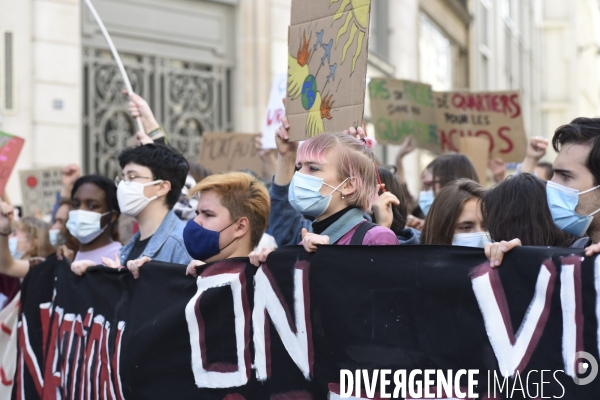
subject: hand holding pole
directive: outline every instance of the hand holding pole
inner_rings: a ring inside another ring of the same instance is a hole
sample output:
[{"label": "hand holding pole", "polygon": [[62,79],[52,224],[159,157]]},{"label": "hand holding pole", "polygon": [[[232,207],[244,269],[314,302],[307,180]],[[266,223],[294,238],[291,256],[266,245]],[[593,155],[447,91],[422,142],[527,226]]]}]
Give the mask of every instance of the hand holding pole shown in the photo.
[{"label": "hand holding pole", "polygon": [[[84,0],[88,7],[92,15],[96,21],[101,30],[104,37],[116,62],[124,82],[126,88],[129,94],[134,93],[129,79],[121,59],[107,30],[92,3],[91,0]],[[138,128],[142,133],[146,133],[145,131],[140,117],[136,117],[136,121]]]}]

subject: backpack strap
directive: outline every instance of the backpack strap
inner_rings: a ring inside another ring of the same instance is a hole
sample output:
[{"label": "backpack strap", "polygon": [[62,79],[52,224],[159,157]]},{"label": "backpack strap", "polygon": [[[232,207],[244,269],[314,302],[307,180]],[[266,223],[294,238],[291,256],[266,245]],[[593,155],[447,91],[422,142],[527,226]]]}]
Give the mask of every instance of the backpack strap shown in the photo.
[{"label": "backpack strap", "polygon": [[374,228],[377,224],[367,221],[365,221],[360,224],[354,233],[349,244],[352,245],[361,245],[363,244],[363,240],[366,234],[370,229]]}]

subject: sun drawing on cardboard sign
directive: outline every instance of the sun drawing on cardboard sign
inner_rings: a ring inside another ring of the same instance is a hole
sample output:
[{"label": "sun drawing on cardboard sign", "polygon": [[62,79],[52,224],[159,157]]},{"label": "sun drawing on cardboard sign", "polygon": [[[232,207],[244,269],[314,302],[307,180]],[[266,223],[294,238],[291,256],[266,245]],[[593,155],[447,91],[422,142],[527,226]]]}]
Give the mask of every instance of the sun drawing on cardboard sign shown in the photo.
[{"label": "sun drawing on cardboard sign", "polygon": [[370,6],[371,0],[331,0],[330,5],[342,1],[332,20],[332,25],[337,20],[343,17],[346,8],[350,5],[351,9],[347,13],[346,19],[344,23],[337,32],[335,47],[337,49],[339,40],[347,31],[350,25],[350,34],[343,48],[342,57],[342,63],[344,62],[349,48],[357,36],[357,47],[353,58],[352,67],[352,72],[354,72],[356,62],[360,55],[362,50],[362,46],[366,33],[368,27]]},{"label": "sun drawing on cardboard sign", "polygon": [[[333,89],[334,93],[325,92],[329,83],[334,81],[338,64],[335,62],[331,65],[332,50],[336,50],[340,38],[350,29],[349,37],[343,47],[341,61],[342,65],[346,59],[346,54],[357,37],[357,47],[353,59],[351,73],[354,72],[356,62],[362,51],[363,43],[368,25],[370,0],[330,0],[330,5],[342,1],[331,22],[332,25],[347,13],[346,19],[337,32],[335,43],[332,37],[328,42],[324,36],[324,30],[322,29],[314,34],[314,45],[310,42],[313,36],[312,32],[303,31],[296,57],[288,53],[288,96],[293,100],[300,97],[303,108],[308,111],[306,127],[306,132],[309,137],[315,136],[325,131],[324,119],[332,120],[331,110],[335,102],[333,98],[336,89]],[[323,52],[316,71],[313,75],[308,67],[313,56],[320,48]],[[317,77],[322,69],[328,73],[323,86],[319,91]],[[352,8],[348,11],[345,10],[350,4]],[[339,57],[333,56],[334,60]]]}]

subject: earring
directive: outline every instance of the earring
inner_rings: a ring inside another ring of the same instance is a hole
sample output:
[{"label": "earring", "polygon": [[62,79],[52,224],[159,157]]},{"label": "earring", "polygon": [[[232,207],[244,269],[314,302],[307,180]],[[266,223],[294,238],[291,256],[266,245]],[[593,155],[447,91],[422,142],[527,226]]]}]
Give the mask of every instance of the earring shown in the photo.
[{"label": "earring", "polygon": [[343,193],[342,195],[342,199],[345,199],[345,195]]}]

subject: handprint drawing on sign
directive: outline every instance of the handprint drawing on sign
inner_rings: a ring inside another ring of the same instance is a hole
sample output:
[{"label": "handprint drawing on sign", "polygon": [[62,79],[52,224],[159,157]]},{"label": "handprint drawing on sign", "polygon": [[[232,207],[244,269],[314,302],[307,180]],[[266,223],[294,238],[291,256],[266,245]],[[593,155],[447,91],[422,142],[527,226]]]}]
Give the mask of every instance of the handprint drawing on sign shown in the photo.
[{"label": "handprint drawing on sign", "polygon": [[[371,0],[322,0],[331,9],[328,17],[301,24],[300,29],[290,32],[295,38],[290,40],[290,52],[288,59],[287,95],[290,102],[300,99],[299,103],[291,114],[306,115],[306,122],[304,131],[305,137],[312,137],[326,131],[325,121],[334,119],[336,114],[331,111],[339,112],[343,107],[350,107],[357,96],[347,91],[353,92],[354,79],[348,81],[355,71],[359,57],[366,52],[366,44]],[[353,55],[351,64],[346,62],[347,54]],[[333,109],[336,99],[343,103]],[[347,119],[347,111],[342,114]],[[346,86],[341,85],[346,79]],[[364,69],[359,69],[361,75]],[[343,46],[337,46],[343,42]]]}]

